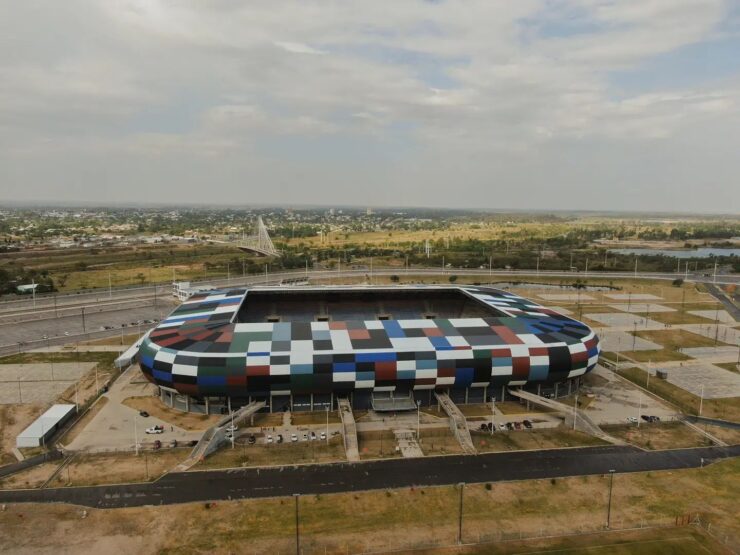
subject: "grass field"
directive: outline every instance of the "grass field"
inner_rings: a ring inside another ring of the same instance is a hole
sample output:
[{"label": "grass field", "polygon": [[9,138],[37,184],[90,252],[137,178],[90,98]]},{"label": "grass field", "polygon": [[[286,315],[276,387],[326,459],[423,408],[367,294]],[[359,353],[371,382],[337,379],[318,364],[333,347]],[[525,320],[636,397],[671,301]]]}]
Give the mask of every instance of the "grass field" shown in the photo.
[{"label": "grass field", "polygon": [[[664,399],[675,405],[685,413],[695,415],[699,413],[700,398],[676,386],[665,380],[651,379],[649,385],[649,390]],[[704,416],[722,419],[735,422],[740,422],[740,398],[707,399],[703,400],[702,415]],[[625,378],[642,387],[647,389],[647,373],[636,367],[622,369],[618,373]]]},{"label": "grass field", "polygon": [[196,466],[197,469],[263,466],[273,466],[312,463],[338,462],[346,460],[343,442],[341,436],[334,436],[329,442],[317,440],[313,441],[300,441],[293,444],[288,437],[286,443],[278,444],[261,444],[249,445],[244,441],[240,441],[233,449],[228,445],[207,458]]},{"label": "grass field", "polygon": [[610,435],[623,439],[629,443],[647,449],[655,450],[705,446],[712,445],[710,440],[693,430],[681,422],[671,422],[651,423],[641,422],[639,427],[635,424],[625,424],[602,426],[603,430]]},{"label": "grass field", "polygon": [[[687,528],[673,528],[676,518],[699,513],[716,533],[740,540],[740,521],[736,518],[740,493],[740,460],[732,459],[700,469],[615,475],[614,480],[611,521],[613,528],[639,527],[641,523],[669,526],[670,532],[655,530],[551,540],[539,540],[529,548],[523,544],[498,541],[503,538],[567,534],[604,531],[609,484],[607,475],[464,486],[463,543],[488,538],[496,543],[464,550],[469,553],[639,553],[693,553],[688,549],[708,546],[709,553],[716,552],[713,545]],[[0,552],[19,552],[48,550],[95,553],[106,550],[141,553],[295,553],[295,501],[290,498],[262,499],[116,509],[86,509],[84,520],[80,510],[64,505],[12,505],[0,514]],[[323,495],[306,495],[299,498],[301,546],[306,553],[353,553],[371,550],[382,551],[407,549],[433,543],[454,544],[457,538],[460,490],[457,485]],[[595,547],[597,551],[582,551],[586,547]]]},{"label": "grass field", "polygon": [[536,449],[548,449],[568,447],[605,445],[606,442],[585,433],[568,429],[561,426],[556,428],[512,431],[508,432],[497,431],[492,434],[480,431],[471,431],[471,436],[476,447],[481,452],[491,452]]},{"label": "grass field", "polygon": [[[661,345],[668,350],[676,350],[682,348],[705,347],[711,347],[715,346],[715,341],[705,336],[679,329],[669,329],[665,330],[657,330],[637,331],[636,336],[652,341]],[[716,345],[728,345],[725,343],[721,342],[717,342]]]}]

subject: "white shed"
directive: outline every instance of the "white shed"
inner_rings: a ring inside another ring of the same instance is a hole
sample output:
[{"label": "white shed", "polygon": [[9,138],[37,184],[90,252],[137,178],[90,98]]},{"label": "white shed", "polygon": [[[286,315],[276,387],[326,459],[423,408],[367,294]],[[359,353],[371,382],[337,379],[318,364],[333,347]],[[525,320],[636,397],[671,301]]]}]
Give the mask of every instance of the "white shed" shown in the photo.
[{"label": "white shed", "polygon": [[47,439],[51,437],[63,423],[67,421],[74,413],[75,409],[75,405],[71,404],[55,404],[39,417],[16,437],[16,447],[37,447],[43,445]]}]

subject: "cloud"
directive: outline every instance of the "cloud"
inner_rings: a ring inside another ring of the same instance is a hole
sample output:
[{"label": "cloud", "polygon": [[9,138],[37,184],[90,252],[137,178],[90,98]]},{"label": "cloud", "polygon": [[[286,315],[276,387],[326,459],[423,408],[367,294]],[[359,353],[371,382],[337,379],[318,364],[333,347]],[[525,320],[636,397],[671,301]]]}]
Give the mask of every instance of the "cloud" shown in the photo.
[{"label": "cloud", "polygon": [[[734,202],[732,174],[740,169],[734,156],[719,158],[700,146],[715,144],[720,133],[734,133],[740,113],[740,76],[727,71],[720,79],[688,80],[679,87],[656,79],[624,89],[613,75],[639,71],[644,64],[681,63],[683,51],[694,44],[710,45],[720,38],[740,43],[727,2],[720,0],[480,0],[428,2],[418,0],[251,3],[139,0],[98,3],[87,0],[72,0],[37,11],[25,3],[8,3],[0,28],[6,48],[0,50],[0,175],[6,197],[54,198],[62,194],[59,183],[74,183],[83,198],[110,198],[110,188],[161,200],[174,197],[192,200],[244,194],[245,179],[264,184],[254,201],[367,202],[386,199],[390,203],[541,207],[556,179],[571,187],[574,208],[605,208],[622,200],[615,185],[630,167],[629,180],[642,184],[647,196],[639,205],[666,208],[664,194],[650,194],[650,186],[672,170],[652,164],[634,164],[635,157],[652,151],[686,157],[685,145],[701,134],[692,163],[715,177],[718,192],[701,200],[707,209],[725,209]],[[697,172],[687,171],[673,180],[677,191],[669,200],[678,209]],[[587,175],[574,160],[597,160],[608,175]],[[606,182],[601,195],[591,196],[592,188]],[[208,194],[201,191],[199,178],[208,182]],[[517,191],[507,195],[505,180]]]}]

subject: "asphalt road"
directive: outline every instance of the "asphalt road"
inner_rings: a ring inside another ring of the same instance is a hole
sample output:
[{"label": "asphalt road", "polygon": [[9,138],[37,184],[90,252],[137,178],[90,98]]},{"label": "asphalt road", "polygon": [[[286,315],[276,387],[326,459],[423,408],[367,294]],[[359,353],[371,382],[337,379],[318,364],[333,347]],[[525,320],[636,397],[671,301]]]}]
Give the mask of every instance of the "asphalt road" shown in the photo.
[{"label": "asphalt road", "polygon": [[734,318],[736,322],[740,321],[740,309],[735,303],[722,293],[722,291],[715,285],[711,284],[707,284],[707,288],[710,293],[719,301],[723,304],[728,313]]},{"label": "asphalt road", "polygon": [[62,502],[100,508],[111,508],[207,501],[286,496],[297,494],[331,493],[404,487],[504,481],[601,474],[614,470],[618,473],[665,470],[697,467],[722,458],[740,456],[740,446],[712,447],[647,452],[632,447],[614,446],[538,451],[495,453],[470,456],[466,455],[330,464],[172,473],[153,483],[31,490],[0,490],[0,503],[23,502]]}]

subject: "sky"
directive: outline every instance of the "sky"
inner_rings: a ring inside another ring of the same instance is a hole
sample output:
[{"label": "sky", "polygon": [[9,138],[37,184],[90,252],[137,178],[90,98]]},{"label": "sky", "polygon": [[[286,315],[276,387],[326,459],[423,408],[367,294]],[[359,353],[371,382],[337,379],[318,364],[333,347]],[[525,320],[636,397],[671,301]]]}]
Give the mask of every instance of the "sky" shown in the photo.
[{"label": "sky", "polygon": [[128,204],[327,205],[559,210],[623,210],[739,214],[740,187],[740,0],[282,0],[278,2],[223,0],[0,0],[0,201]]}]

